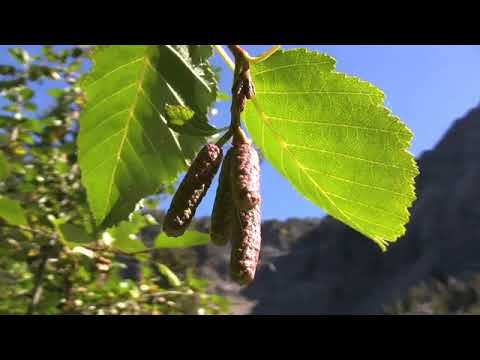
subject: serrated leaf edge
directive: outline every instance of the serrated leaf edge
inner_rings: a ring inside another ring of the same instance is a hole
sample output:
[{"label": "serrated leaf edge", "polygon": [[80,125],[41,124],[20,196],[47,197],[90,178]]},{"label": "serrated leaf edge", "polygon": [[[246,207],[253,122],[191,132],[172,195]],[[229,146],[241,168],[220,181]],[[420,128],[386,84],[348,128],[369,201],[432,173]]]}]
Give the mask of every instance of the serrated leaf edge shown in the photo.
[{"label": "serrated leaf edge", "polygon": [[[336,60],[327,54],[316,51],[309,51],[305,49],[293,49],[285,51],[280,50],[274,55],[290,52],[303,52],[307,54],[313,54],[326,57],[332,61],[332,68],[331,73],[339,75],[347,79],[356,81],[365,85],[381,96],[380,101],[374,105],[388,111],[386,115],[394,121],[394,122],[403,126],[405,133],[409,135],[407,139],[401,139],[400,142],[403,145],[401,150],[410,155],[410,160],[411,172],[413,176],[407,185],[410,191],[410,196],[406,195],[409,201],[406,205],[406,209],[410,209],[413,203],[416,199],[415,183],[414,179],[419,173],[418,165],[408,148],[413,137],[413,133],[406,125],[402,123],[399,117],[394,115],[388,107],[384,105],[386,97],[383,91],[372,84],[355,76],[350,76],[344,73],[336,71]],[[267,116],[263,111],[255,97],[252,101],[263,123],[263,127],[267,126],[278,142],[282,149],[282,157],[284,151],[289,152],[292,159],[297,164],[298,168],[321,193],[332,205],[338,212],[344,216],[360,231],[365,234],[368,232],[356,222],[332,200],[326,191],[316,183],[292,153],[288,149],[287,143],[280,134],[279,134],[271,127]],[[395,238],[390,239],[386,239],[379,237],[371,237],[380,247],[382,251],[386,251],[389,244],[396,241],[406,233],[406,226],[411,216],[410,211],[407,216],[405,223],[401,226],[402,230]],[[358,219],[364,222],[390,230],[390,228],[362,219]],[[263,138],[261,146],[264,148]],[[322,63],[313,63],[317,66]],[[286,173],[283,168],[284,178]],[[277,68],[270,71],[278,70]],[[300,194],[304,195],[299,191]]]}]

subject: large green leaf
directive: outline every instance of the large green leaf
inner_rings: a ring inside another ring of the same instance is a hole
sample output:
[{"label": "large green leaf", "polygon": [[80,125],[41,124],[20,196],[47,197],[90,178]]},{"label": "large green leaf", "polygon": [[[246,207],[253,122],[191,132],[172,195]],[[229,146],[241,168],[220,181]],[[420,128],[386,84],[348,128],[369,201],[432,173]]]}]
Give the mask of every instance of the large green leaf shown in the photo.
[{"label": "large green leaf", "polygon": [[384,106],[384,95],[379,89],[364,81],[335,71],[335,59],[326,55],[301,49],[278,52],[265,61],[252,66],[252,74],[257,90],[256,99],[247,106],[245,117],[246,126],[254,141],[261,149],[266,158],[301,194],[331,215],[375,241],[384,249],[388,243],[403,235],[409,218],[409,208],[415,198],[414,179],[419,172],[411,154],[407,151],[412,137],[410,130]]},{"label": "large green leaf", "polygon": [[0,218],[4,220],[8,223],[14,225],[27,225],[27,221],[25,213],[19,202],[0,195]]},{"label": "large green leaf", "polygon": [[208,128],[208,110],[215,100],[217,89],[216,82],[207,60],[212,54],[211,46],[203,45],[116,46],[98,46],[92,54],[93,71],[82,79],[81,86],[85,90],[88,102],[80,120],[79,151],[79,160],[82,171],[82,181],[87,190],[89,203],[98,224],[111,225],[126,218],[140,199],[157,192],[162,185],[174,182],[179,174],[186,169],[189,162],[206,141],[205,137],[173,132],[167,124],[164,111],[167,104],[187,106],[195,112],[195,119],[188,123],[198,123],[200,128]]}]

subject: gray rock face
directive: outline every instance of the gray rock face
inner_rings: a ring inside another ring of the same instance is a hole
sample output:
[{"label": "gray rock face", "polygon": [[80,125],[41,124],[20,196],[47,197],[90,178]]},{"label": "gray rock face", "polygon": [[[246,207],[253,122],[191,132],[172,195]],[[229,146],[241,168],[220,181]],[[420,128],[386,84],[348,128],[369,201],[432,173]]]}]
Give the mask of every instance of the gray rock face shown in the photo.
[{"label": "gray rock face", "polygon": [[[460,275],[477,268],[476,264],[480,264],[480,106],[457,121],[432,151],[425,152],[419,159],[420,175],[416,178],[417,198],[412,209],[412,218],[407,227],[407,234],[384,253],[370,240],[330,217],[325,218],[319,225],[314,226],[288,245],[282,243],[282,239],[269,240],[262,251],[263,263],[253,284],[243,290],[241,294],[257,302],[253,310],[254,314],[369,314],[382,313],[383,307],[404,296],[409,287],[432,277],[440,278],[450,275]],[[272,239],[276,236],[265,231],[264,238]]]}]

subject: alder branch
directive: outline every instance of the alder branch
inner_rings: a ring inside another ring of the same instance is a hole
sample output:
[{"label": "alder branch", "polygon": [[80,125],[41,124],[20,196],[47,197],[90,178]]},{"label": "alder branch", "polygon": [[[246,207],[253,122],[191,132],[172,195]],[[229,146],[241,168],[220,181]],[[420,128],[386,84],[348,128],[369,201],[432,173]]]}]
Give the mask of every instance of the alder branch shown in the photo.
[{"label": "alder branch", "polygon": [[250,72],[250,64],[248,58],[248,54],[238,45],[229,45],[230,50],[234,56],[235,62],[234,78],[232,88],[231,122],[231,129],[234,133],[241,123],[241,114],[245,108],[247,100],[252,99],[255,95],[255,89]]},{"label": "alder branch", "polygon": [[29,315],[33,315],[40,301],[43,290],[43,282],[49,258],[47,249],[43,248],[41,254],[41,260],[35,275],[34,284],[31,301],[26,314]]}]

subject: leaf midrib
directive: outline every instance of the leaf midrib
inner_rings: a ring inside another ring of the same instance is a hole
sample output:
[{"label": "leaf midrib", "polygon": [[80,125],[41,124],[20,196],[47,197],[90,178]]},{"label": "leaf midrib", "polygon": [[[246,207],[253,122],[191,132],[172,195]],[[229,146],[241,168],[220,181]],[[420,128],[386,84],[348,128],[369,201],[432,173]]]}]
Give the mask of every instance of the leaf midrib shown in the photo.
[{"label": "leaf midrib", "polygon": [[113,169],[111,178],[108,190],[107,200],[105,204],[102,212],[104,217],[105,216],[107,208],[111,207],[111,198],[114,180],[116,176],[117,169],[121,159],[121,155],[128,133],[131,122],[134,116],[134,112],[137,106],[139,96],[144,79],[146,70],[147,62],[147,54],[145,54],[140,77],[134,102],[131,107],[124,131],[124,134],[120,143],[116,156],[117,161],[116,161]]}]

